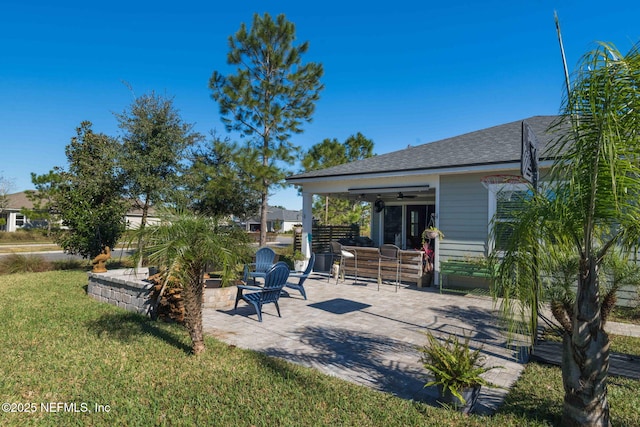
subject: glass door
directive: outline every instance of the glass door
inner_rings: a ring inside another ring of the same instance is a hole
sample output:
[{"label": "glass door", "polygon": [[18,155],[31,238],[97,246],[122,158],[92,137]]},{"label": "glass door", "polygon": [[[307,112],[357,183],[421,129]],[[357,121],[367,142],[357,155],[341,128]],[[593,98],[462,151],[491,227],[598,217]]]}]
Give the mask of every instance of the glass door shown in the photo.
[{"label": "glass door", "polygon": [[428,220],[435,211],[435,205],[395,205],[395,206],[385,206],[383,221],[383,243],[388,244],[393,244],[403,249],[416,249],[420,250],[422,247],[422,233],[428,225]]},{"label": "glass door", "polygon": [[402,247],[402,222],[403,216],[402,214],[403,206],[386,206],[384,210],[384,216],[383,221],[384,225],[383,234],[383,243],[388,244],[393,244]]},{"label": "glass door", "polygon": [[407,226],[406,233],[406,249],[420,249],[422,246],[421,238],[422,232],[426,227],[428,206],[424,205],[406,205],[406,222]]}]

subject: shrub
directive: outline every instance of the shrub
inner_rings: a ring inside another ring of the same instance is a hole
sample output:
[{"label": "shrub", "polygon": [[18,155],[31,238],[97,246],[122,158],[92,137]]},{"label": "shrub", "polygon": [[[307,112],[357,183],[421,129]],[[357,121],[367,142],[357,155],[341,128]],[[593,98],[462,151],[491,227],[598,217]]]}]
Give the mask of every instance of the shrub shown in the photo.
[{"label": "shrub", "polygon": [[481,349],[472,350],[470,346],[470,338],[466,336],[464,342],[460,342],[455,335],[449,335],[446,340],[440,340],[427,332],[427,344],[420,348],[422,355],[421,360],[424,367],[434,375],[435,379],[427,383],[425,387],[436,385],[442,388],[443,393],[450,393],[458,398],[464,406],[465,401],[460,391],[465,388],[491,384],[480,375],[496,367],[484,367],[485,356],[481,354]]},{"label": "shrub", "polygon": [[51,238],[46,236],[46,230],[38,229],[19,229],[14,232],[0,232],[0,242],[7,243],[18,242],[52,242]]},{"label": "shrub", "polygon": [[27,254],[10,254],[0,258],[0,273],[5,274],[10,274],[26,272],[40,272],[52,270],[52,264],[39,255]]},{"label": "shrub", "polygon": [[85,270],[89,268],[86,260],[66,259],[68,260],[59,260],[51,262],[51,270]]}]

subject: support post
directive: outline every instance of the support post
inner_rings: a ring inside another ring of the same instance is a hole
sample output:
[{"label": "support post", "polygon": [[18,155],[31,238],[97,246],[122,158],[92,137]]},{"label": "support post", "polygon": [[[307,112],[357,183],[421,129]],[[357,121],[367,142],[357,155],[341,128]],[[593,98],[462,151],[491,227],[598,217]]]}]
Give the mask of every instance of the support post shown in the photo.
[{"label": "support post", "polygon": [[[303,206],[302,220],[303,230],[303,238],[308,239],[308,249],[309,253],[304,255],[308,258],[310,255],[312,245],[311,244],[313,237],[311,233],[313,221],[312,205],[313,199],[313,194],[308,192],[302,192]],[[305,247],[303,242],[302,248]]]}]

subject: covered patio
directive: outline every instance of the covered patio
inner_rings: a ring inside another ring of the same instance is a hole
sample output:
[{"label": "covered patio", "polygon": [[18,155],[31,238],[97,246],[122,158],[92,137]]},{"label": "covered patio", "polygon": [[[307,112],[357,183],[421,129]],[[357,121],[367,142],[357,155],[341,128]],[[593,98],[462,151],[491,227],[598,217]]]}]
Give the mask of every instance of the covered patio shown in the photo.
[{"label": "covered patio", "polygon": [[437,289],[403,285],[396,294],[394,285],[383,284],[378,292],[376,281],[360,280],[356,282],[350,277],[336,285],[335,278],[328,282],[326,275],[314,273],[305,283],[308,299],[304,300],[299,293],[289,290],[290,296],[279,299],[282,317],[278,317],[273,306],[266,306],[263,312],[263,323],[258,322],[253,308],[241,303],[235,313],[233,308],[223,310],[205,309],[203,313],[204,328],[207,333],[231,345],[260,352],[313,368],[348,381],[405,398],[423,401],[436,405],[436,389],[423,387],[429,377],[420,362],[420,353],[417,348],[426,342],[425,332],[430,331],[436,335],[456,334],[461,337],[470,336],[475,349],[481,345],[489,366],[502,366],[487,373],[486,378],[502,388],[483,388],[475,412],[491,413],[500,405],[509,388],[519,376],[523,368],[519,347],[509,349],[499,328],[492,299],[487,297],[440,294]]},{"label": "covered patio", "polygon": [[538,139],[539,167],[542,171],[550,166],[551,160],[545,157],[545,148],[558,136],[548,130],[557,116],[535,116],[502,124],[444,139],[406,148],[340,165],[305,172],[290,176],[285,180],[301,190],[303,205],[302,221],[304,232],[312,234],[314,198],[330,197],[371,203],[370,232],[370,237],[376,247],[386,244],[392,244],[406,250],[416,250],[422,247],[421,235],[425,229],[434,226],[446,236],[442,239],[435,239],[429,244],[433,254],[434,283],[439,283],[441,264],[450,260],[463,260],[472,259],[480,262],[504,244],[505,233],[492,235],[492,220],[497,212],[501,213],[500,221],[509,222],[514,207],[507,200],[495,196],[502,190],[513,188],[517,191],[526,191],[524,184],[514,184],[512,179],[521,179],[523,135],[528,135],[522,129],[530,129]]}]

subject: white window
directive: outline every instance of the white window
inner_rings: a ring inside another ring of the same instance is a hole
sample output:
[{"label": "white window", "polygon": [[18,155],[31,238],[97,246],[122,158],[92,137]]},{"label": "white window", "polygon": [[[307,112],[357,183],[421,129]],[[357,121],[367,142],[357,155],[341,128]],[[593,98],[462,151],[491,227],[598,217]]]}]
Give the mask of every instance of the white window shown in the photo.
[{"label": "white window", "polygon": [[[488,230],[490,238],[489,245],[490,252],[497,251],[505,251],[507,242],[512,234],[512,227],[514,219],[514,213],[521,209],[527,199],[531,198],[532,193],[529,187],[524,184],[492,184],[489,189],[489,219]],[[495,230],[490,229],[495,225]],[[494,235],[491,231],[495,231]]]}]

